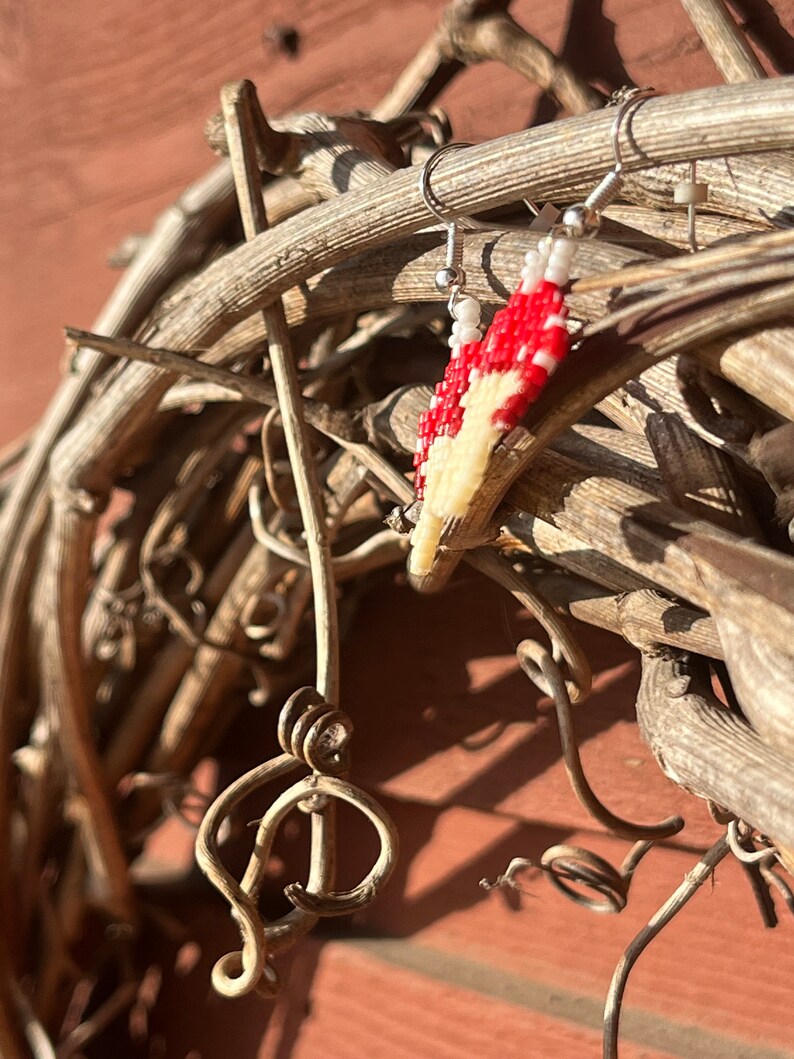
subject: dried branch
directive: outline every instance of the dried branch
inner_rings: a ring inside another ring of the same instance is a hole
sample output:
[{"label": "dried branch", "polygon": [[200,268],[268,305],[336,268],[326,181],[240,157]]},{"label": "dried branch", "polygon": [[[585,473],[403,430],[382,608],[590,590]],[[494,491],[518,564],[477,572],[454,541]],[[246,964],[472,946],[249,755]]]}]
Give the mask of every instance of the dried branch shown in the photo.
[{"label": "dried branch", "polygon": [[[332,560],[311,444],[304,417],[295,363],[282,302],[277,299],[261,313],[268,336],[268,352],[302,519],[305,530],[314,596],[317,684],[320,693],[328,702],[339,703],[339,634]],[[252,104],[255,93],[248,82],[226,86],[221,93],[232,166],[246,239],[251,240],[266,230],[267,224],[257,176],[253,169],[256,152],[252,115],[258,114],[258,104]]]},{"label": "dried branch", "polygon": [[[723,658],[723,652],[713,619],[703,612],[672,601],[655,590],[643,589],[615,594],[582,578],[560,573],[533,571],[532,582],[560,607],[577,619],[613,631],[647,654],[658,653],[665,644],[712,658]],[[543,549],[560,566],[564,560],[562,550]]]},{"label": "dried branch", "polygon": [[794,613],[790,602],[794,597],[794,559],[717,529],[712,523],[693,517],[667,503],[615,479],[586,476],[574,464],[546,454],[535,462],[532,477],[515,483],[508,499],[521,513],[507,521],[508,529],[516,538],[531,537],[532,520],[527,511],[580,539],[580,548],[606,555],[622,566],[651,580],[671,594],[685,599],[705,611],[718,614],[730,610],[738,623],[759,635],[782,652],[787,652],[794,632]]},{"label": "dried branch", "polygon": [[767,744],[745,723],[716,700],[705,677],[691,661],[661,657],[645,657],[637,710],[640,729],[663,771],[687,790],[726,808],[785,846],[794,847],[794,820],[790,810],[794,793],[794,778],[789,759]]},{"label": "dried branch", "polygon": [[[301,195],[325,199],[354,188],[361,188],[403,164],[402,152],[391,130],[376,122],[354,117],[332,117],[322,114],[302,114],[278,123],[283,129],[273,127],[262,112],[253,84],[249,81],[238,82],[240,97],[251,110],[251,139],[259,167],[269,173],[292,176],[300,183]],[[222,154],[230,154],[225,117],[219,114],[210,119],[205,134],[211,147]],[[280,216],[285,212],[281,205]]]},{"label": "dried branch", "polygon": [[766,77],[764,70],[740,29],[731,16],[722,0],[681,0],[682,5],[689,16],[717,68],[727,83],[734,83],[758,80]]},{"label": "dried branch", "polygon": [[[202,354],[197,351],[178,353],[171,350],[156,348],[126,339],[109,338],[73,328],[65,328],[66,339],[79,348],[96,349],[107,355],[156,366],[166,371],[211,384],[268,408],[279,406],[279,399],[275,385],[252,376],[242,375],[198,359]],[[355,432],[349,414],[333,409],[323,402],[304,397],[303,410],[307,422],[318,429],[353,439]]]},{"label": "dried branch", "polygon": [[566,62],[558,58],[538,40],[523,29],[507,13],[509,2],[494,3],[490,0],[453,0],[444,12],[437,28],[387,94],[372,111],[374,117],[382,121],[390,120],[408,111],[426,109],[463,66],[489,60],[500,61],[555,97],[570,114],[582,114],[602,106],[603,97],[574,72]]}]

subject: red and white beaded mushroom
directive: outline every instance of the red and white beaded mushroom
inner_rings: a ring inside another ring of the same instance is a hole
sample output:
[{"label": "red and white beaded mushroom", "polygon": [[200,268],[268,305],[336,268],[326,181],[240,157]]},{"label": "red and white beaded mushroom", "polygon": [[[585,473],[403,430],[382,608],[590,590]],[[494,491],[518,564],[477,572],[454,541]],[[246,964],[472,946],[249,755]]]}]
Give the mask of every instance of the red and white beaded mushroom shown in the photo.
[{"label": "red and white beaded mushroom", "polygon": [[519,423],[569,349],[563,288],[567,284],[576,244],[572,238],[547,238],[526,255],[521,283],[504,308],[496,313],[484,339],[479,339],[479,305],[473,297],[461,297],[452,310],[456,318],[450,339],[451,356],[442,381],[438,383],[428,409],[420,417],[417,446],[414,459],[416,496],[424,503],[412,536],[409,569],[416,576],[430,573],[445,520],[464,517],[483,479],[493,446]]}]

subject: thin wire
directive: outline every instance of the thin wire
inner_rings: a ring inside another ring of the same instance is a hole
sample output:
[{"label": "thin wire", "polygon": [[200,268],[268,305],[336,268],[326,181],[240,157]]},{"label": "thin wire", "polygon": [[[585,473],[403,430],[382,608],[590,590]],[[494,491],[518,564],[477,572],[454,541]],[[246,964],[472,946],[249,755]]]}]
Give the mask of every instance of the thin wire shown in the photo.
[{"label": "thin wire", "polygon": [[620,145],[620,133],[623,122],[633,108],[644,100],[657,94],[654,88],[638,88],[629,90],[623,99],[618,105],[618,111],[610,129],[610,137],[614,158],[616,171],[621,171],[623,167],[622,151]]},{"label": "thin wire", "polygon": [[[422,199],[426,207],[440,223],[447,227],[453,224],[479,231],[513,231],[526,233],[532,225],[509,224],[504,222],[483,222],[465,214],[450,214],[444,204],[431,188],[430,179],[433,171],[442,157],[451,150],[461,149],[473,146],[470,142],[456,141],[442,145],[428,157],[420,168],[419,177],[419,188]],[[538,206],[529,199],[522,199],[524,203],[536,218],[540,213]]]}]

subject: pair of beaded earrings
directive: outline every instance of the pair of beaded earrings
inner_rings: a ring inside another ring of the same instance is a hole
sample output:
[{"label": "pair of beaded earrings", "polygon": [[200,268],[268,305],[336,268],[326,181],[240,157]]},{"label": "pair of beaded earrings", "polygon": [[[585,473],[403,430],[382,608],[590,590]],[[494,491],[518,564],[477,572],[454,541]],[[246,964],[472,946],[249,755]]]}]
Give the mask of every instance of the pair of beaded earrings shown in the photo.
[{"label": "pair of beaded earrings", "polygon": [[490,455],[497,442],[517,426],[568,352],[570,347],[564,291],[568,282],[578,240],[598,232],[601,212],[613,201],[624,183],[619,137],[621,125],[629,110],[654,91],[636,89],[623,93],[611,131],[615,165],[584,202],[568,207],[559,223],[526,255],[519,288],[495,315],[484,339],[480,325],[481,307],[477,299],[465,293],[460,222],[465,220],[469,227],[488,227],[468,218],[446,219],[428,183],[432,168],[445,150],[469,145],[451,143],[433,153],[422,168],[419,187],[427,207],[448,229],[446,266],[435,275],[438,291],[449,295],[449,311],[453,320],[450,339],[451,355],[442,380],[436,386],[429,408],[421,414],[414,460],[416,497],[424,502],[411,538],[410,573],[421,577],[431,571],[446,519],[464,517],[486,474]]}]

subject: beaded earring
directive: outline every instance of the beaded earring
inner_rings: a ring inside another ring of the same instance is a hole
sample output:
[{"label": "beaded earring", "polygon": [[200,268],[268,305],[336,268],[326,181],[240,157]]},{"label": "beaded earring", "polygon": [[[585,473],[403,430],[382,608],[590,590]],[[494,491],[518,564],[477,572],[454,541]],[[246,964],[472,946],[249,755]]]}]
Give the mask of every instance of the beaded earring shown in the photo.
[{"label": "beaded earring", "polygon": [[636,90],[622,99],[611,133],[616,164],[585,201],[568,208],[557,226],[526,254],[520,284],[504,308],[496,313],[484,339],[479,335],[480,305],[472,296],[462,296],[465,277],[459,263],[462,254],[454,223],[444,218],[429,190],[429,175],[441,152],[431,156],[420,174],[420,188],[428,208],[449,227],[447,266],[436,275],[438,289],[449,280],[451,314],[454,320],[450,337],[451,355],[442,380],[436,386],[429,408],[421,414],[414,460],[416,497],[424,502],[410,542],[409,571],[418,577],[430,573],[446,519],[463,518],[484,478],[492,450],[498,441],[517,426],[568,352],[570,341],[566,324],[568,312],[564,296],[579,239],[597,233],[601,211],[614,200],[624,181],[618,136],[627,111],[651,92]]}]

